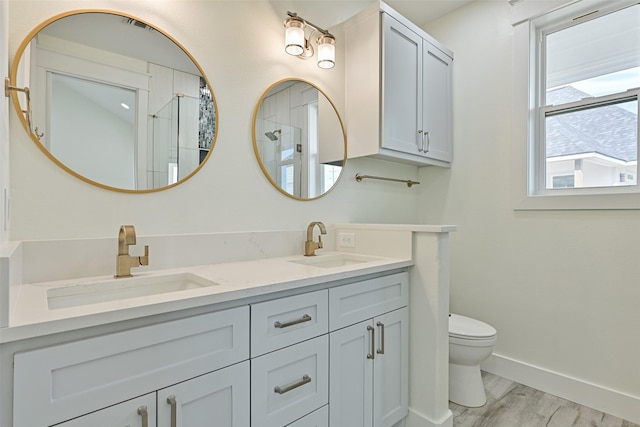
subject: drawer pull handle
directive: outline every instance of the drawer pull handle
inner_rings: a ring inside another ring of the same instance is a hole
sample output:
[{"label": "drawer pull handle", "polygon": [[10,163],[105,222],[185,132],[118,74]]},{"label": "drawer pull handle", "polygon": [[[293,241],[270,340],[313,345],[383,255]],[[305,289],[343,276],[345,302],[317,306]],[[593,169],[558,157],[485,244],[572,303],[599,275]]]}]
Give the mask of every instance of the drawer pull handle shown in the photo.
[{"label": "drawer pull handle", "polygon": [[274,389],[274,392],[280,394],[284,394],[288,392],[304,385],[311,382],[311,377],[305,374],[301,380],[295,383],[285,387],[276,386]]},{"label": "drawer pull handle", "polygon": [[385,340],[385,326],[382,322],[378,321],[377,325],[380,329],[381,333],[380,331],[381,340],[380,338],[381,346],[381,347],[377,349],[377,353],[380,354],[384,354]]},{"label": "drawer pull handle", "polygon": [[307,314],[303,314],[302,318],[287,322],[282,323],[278,321],[275,322],[274,325],[275,328],[284,328],[288,327],[302,323],[307,322],[312,320],[312,317]]},{"label": "drawer pull handle", "polygon": [[147,406],[143,405],[144,406],[140,406],[137,410],[137,412],[142,418],[142,427],[149,427],[148,420],[148,413]]},{"label": "drawer pull handle", "polygon": [[167,401],[171,406],[171,427],[177,427],[177,406],[176,399],[174,395],[171,395],[167,397]]},{"label": "drawer pull handle", "polygon": [[370,352],[371,353],[367,354],[367,359],[374,359],[375,357],[375,335],[374,337],[375,330],[371,325],[367,326],[367,331],[371,332],[370,333]]}]

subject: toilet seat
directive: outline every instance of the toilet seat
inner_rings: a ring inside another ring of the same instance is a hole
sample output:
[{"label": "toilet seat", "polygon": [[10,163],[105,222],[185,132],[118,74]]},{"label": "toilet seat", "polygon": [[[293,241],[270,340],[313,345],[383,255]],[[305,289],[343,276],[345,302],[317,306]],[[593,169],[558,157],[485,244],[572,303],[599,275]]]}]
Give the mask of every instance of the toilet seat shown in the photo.
[{"label": "toilet seat", "polygon": [[497,333],[496,329],[489,325],[481,321],[460,315],[454,314],[450,314],[449,321],[449,337],[456,340],[483,341],[491,341],[495,340]]}]

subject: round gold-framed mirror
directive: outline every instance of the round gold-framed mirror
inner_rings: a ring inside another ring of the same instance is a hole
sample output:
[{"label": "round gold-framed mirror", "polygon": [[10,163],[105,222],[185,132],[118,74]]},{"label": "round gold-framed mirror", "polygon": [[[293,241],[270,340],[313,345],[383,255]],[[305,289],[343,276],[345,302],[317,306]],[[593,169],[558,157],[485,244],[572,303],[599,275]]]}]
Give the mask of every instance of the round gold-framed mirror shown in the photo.
[{"label": "round gold-framed mirror", "polygon": [[27,132],[40,149],[55,163],[79,179],[105,189],[131,193],[142,193],[158,191],[176,186],[196,174],[212,154],[218,132],[218,109],[210,83],[200,66],[189,52],[177,41],[164,31],[143,20],[128,14],[116,11],[83,9],[62,13],[47,20],[31,31],[19,47],[11,67],[10,81],[13,103]]},{"label": "round gold-framed mirror", "polygon": [[254,112],[252,134],[255,155],[263,172],[272,185],[279,191],[287,196],[297,200],[313,200],[323,196],[336,186],[342,173],[347,157],[347,147],[346,134],[342,120],[334,104],[322,90],[310,82],[294,78],[286,78],[273,84],[262,94]]}]

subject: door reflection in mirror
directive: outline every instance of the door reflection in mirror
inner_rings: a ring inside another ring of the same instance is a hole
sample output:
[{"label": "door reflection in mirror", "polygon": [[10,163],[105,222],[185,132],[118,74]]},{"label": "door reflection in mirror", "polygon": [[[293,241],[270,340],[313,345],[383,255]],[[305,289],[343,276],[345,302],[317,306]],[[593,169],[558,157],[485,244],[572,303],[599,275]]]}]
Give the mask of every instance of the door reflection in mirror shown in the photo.
[{"label": "door reflection in mirror", "polygon": [[[50,73],[51,92],[49,114],[50,122],[47,133],[41,137],[40,141],[45,144],[51,153],[64,164],[83,175],[110,186],[122,188],[135,188],[135,132],[136,92],[129,89],[56,73]],[[105,145],[110,150],[104,150]]]}]

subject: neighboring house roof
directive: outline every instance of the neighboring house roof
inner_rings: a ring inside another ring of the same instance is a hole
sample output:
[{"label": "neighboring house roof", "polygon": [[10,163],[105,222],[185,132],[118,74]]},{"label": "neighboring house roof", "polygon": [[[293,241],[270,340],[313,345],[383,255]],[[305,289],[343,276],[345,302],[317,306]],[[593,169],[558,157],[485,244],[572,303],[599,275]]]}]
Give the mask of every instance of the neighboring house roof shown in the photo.
[{"label": "neighboring house roof", "polygon": [[[589,153],[596,153],[609,157],[627,162],[637,160],[637,115],[616,105],[612,105],[549,117],[546,122],[547,131],[546,146],[546,158]],[[548,104],[559,104],[578,100],[591,96],[570,86],[566,86],[547,92]]]}]

